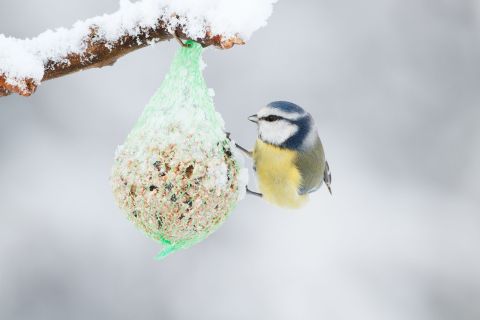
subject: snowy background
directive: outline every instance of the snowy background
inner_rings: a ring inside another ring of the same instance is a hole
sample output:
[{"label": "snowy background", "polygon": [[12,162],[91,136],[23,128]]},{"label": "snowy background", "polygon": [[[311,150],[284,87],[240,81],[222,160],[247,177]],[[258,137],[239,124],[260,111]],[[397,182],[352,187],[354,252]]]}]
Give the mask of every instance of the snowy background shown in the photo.
[{"label": "snowy background", "polygon": [[[120,60],[114,67],[84,72],[43,84],[31,98],[12,96],[0,100],[0,319],[207,319],[476,320],[480,318],[480,88],[480,1],[471,0],[282,0],[276,5],[268,27],[257,31],[247,45],[227,51],[209,49],[205,54],[207,82],[217,93],[215,101],[236,141],[252,147],[256,131],[246,118],[270,101],[282,99],[294,101],[308,109],[316,118],[332,169],[334,198],[324,190],[316,194],[304,211],[294,212],[278,209],[252,197],[242,202],[221,229],[202,243],[159,262],[152,259],[160,247],[137,231],[115,207],[108,180],[116,146],[122,143],[151,95],[163,79],[178,44],[173,41],[135,52]],[[28,0],[23,2],[3,1],[0,5],[0,33],[20,37],[34,36],[48,28],[71,25],[75,21],[118,9],[117,0],[93,1]]]}]

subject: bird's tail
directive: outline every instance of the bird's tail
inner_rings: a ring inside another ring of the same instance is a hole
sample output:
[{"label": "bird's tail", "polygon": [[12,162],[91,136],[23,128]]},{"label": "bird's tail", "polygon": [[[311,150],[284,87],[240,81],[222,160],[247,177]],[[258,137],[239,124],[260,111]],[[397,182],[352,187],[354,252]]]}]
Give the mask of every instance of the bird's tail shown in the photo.
[{"label": "bird's tail", "polygon": [[330,170],[328,162],[326,160],[325,164],[324,177],[325,186],[326,185],[329,192],[332,196],[332,192],[331,185],[332,179]]}]

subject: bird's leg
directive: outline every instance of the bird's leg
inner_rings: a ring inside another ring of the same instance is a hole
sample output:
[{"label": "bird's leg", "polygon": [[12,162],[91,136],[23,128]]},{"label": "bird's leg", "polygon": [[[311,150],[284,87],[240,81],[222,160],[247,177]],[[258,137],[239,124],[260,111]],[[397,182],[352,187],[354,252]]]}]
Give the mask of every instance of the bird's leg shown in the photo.
[{"label": "bird's leg", "polygon": [[[236,143],[235,144],[236,148],[237,148],[241,151],[247,156],[251,158],[252,158],[253,152],[249,151],[245,148],[244,148]],[[231,141],[231,133],[229,132],[225,132],[227,139]]]},{"label": "bird's leg", "polygon": [[252,191],[248,188],[248,185],[246,188],[247,194],[250,194],[261,198],[264,196],[260,193],[259,193]]},{"label": "bird's leg", "polygon": [[251,151],[249,151],[245,148],[244,148],[236,143],[235,142],[235,146],[247,156],[251,158],[252,158],[253,154],[253,152]]},{"label": "bird's leg", "polygon": [[[252,157],[253,152],[249,151],[236,143],[235,142],[235,146],[245,154],[250,157]],[[261,198],[264,196],[260,193],[252,191],[246,185],[246,190],[247,194],[250,194]],[[229,139],[231,142],[231,137],[230,139],[231,133],[229,132],[225,132],[227,139]]]}]

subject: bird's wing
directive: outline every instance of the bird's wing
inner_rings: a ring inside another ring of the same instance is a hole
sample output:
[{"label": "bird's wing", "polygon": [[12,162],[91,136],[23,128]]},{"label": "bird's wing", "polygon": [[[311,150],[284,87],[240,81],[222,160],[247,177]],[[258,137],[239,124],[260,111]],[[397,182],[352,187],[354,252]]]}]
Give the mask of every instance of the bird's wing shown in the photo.
[{"label": "bird's wing", "polygon": [[324,178],[325,165],[324,154],[323,149],[321,145],[311,149],[310,151],[300,152],[297,157],[296,161],[296,165],[302,177],[302,183],[298,191],[300,195],[304,195],[315,191],[319,189],[321,185]]}]

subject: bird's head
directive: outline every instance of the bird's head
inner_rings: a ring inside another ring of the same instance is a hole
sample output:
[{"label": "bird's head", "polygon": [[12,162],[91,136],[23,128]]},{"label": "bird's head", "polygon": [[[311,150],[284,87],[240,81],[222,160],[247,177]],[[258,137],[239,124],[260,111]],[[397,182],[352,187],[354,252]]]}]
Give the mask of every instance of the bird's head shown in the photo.
[{"label": "bird's head", "polygon": [[255,115],[250,116],[249,120],[258,124],[258,138],[264,142],[270,144],[280,147],[295,150],[307,149],[314,145],[317,136],[315,126],[313,119],[309,113],[299,106],[293,103],[284,101],[277,101],[271,103],[264,107]]}]

